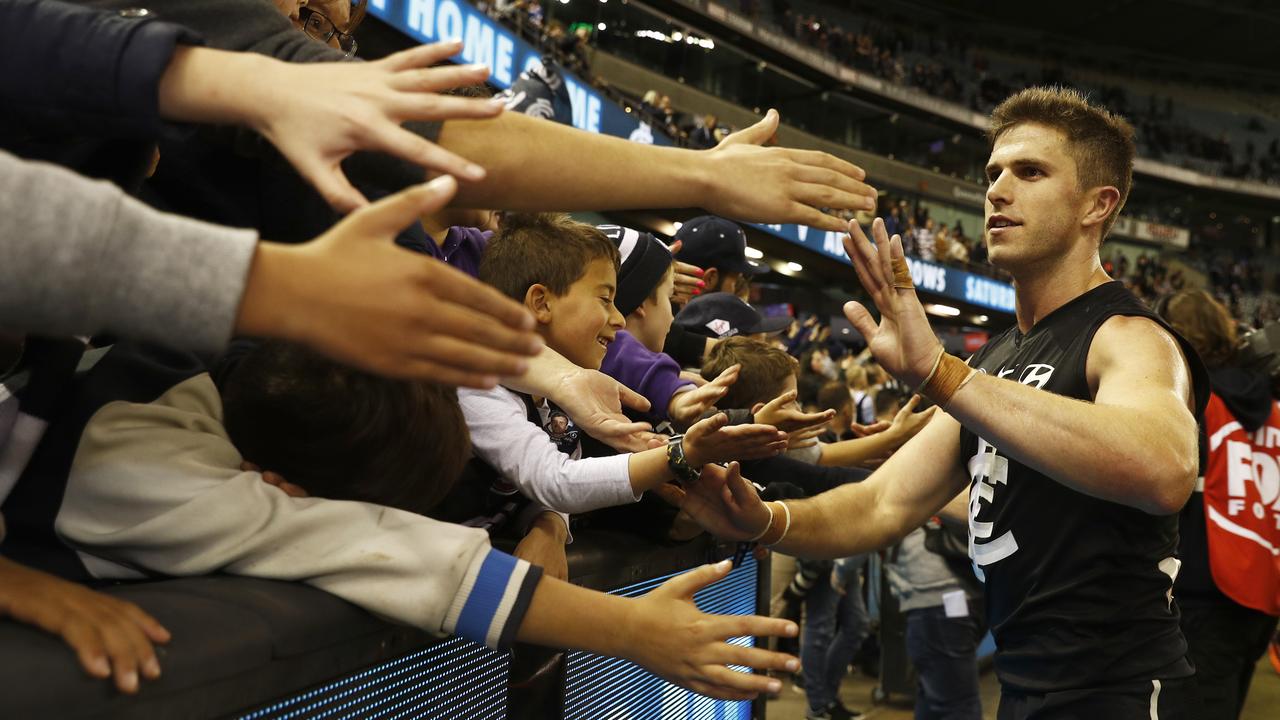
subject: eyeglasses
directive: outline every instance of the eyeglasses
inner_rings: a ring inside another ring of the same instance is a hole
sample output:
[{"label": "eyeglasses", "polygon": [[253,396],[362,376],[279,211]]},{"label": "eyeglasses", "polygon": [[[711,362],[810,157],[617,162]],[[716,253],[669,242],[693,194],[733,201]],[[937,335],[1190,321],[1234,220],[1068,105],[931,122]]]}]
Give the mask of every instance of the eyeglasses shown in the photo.
[{"label": "eyeglasses", "polygon": [[352,34],[338,30],[335,24],[327,16],[320,12],[307,7],[301,7],[299,11],[299,18],[302,25],[303,32],[310,37],[326,44],[335,37],[338,39],[339,46],[347,57],[353,56],[357,49],[357,44]]}]

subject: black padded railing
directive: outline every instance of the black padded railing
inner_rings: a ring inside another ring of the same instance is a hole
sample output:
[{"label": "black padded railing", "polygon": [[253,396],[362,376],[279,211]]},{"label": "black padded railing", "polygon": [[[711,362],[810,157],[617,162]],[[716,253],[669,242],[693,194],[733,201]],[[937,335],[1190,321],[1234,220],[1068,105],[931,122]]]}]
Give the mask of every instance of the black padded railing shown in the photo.
[{"label": "black padded railing", "polygon": [[[629,663],[578,652],[558,653],[525,646],[504,654],[463,639],[435,639],[420,631],[387,623],[331,595],[302,584],[223,576],[214,576],[116,585],[105,591],[138,604],[162,622],[173,634],[173,640],[159,651],[164,675],[133,696],[119,695],[109,683],[87,677],[61,640],[10,620],[0,622],[0,718],[321,718],[584,718],[624,716],[631,718],[751,718],[751,704],[714,702],[674,687]],[[577,532],[569,554],[574,583],[627,596],[643,594],[669,576],[729,555],[733,549],[705,537],[677,545],[656,545],[626,534],[592,530]],[[762,577],[767,583],[768,569],[749,558],[726,579],[695,597],[703,610],[720,613],[752,613],[762,606]]]}]

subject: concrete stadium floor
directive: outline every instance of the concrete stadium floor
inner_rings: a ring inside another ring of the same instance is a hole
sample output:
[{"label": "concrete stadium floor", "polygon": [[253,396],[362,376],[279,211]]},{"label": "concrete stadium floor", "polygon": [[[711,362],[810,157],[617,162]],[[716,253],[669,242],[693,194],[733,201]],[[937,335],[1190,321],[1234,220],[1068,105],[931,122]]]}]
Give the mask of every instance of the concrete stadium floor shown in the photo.
[{"label": "concrete stadium floor", "polygon": [[[862,711],[868,720],[910,720],[913,716],[911,705],[900,698],[890,698],[892,705],[873,706],[870,698],[876,682],[872,679],[856,674],[846,678],[841,690],[841,696],[846,706]],[[1280,678],[1264,655],[1257,667],[1241,720],[1275,720],[1280,717]],[[804,694],[794,690],[789,682],[785,682],[779,698],[767,703],[767,720],[803,720],[806,706]],[[994,720],[999,696],[999,687],[993,672],[987,671],[980,676],[984,720]]]}]

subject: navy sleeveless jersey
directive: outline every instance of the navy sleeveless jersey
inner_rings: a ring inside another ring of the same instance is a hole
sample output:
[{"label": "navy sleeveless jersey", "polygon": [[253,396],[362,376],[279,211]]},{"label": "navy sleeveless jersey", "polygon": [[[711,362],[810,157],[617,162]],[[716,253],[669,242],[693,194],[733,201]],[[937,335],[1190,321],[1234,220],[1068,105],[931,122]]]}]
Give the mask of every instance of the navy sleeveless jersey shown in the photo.
[{"label": "navy sleeveless jersey", "polygon": [[[970,475],[970,551],[975,571],[985,583],[988,618],[998,647],[994,662],[1001,684],[1010,689],[1037,693],[1109,685],[1129,680],[1184,676],[1191,673],[1171,587],[1177,571],[1178,515],[1158,516],[1077,492],[1006,455],[966,428],[961,430],[961,451]],[[1041,320],[1024,336],[1015,325],[976,352],[969,364],[985,372],[1064,396],[1093,401],[1086,377],[1086,361],[1094,333],[1108,318],[1118,315],[1150,317],[1180,342],[1191,369],[1198,421],[1208,396],[1208,376],[1194,350],[1119,282],[1109,282],[1080,295]],[[1123,451],[1138,454],[1148,451],[1134,446]]]}]

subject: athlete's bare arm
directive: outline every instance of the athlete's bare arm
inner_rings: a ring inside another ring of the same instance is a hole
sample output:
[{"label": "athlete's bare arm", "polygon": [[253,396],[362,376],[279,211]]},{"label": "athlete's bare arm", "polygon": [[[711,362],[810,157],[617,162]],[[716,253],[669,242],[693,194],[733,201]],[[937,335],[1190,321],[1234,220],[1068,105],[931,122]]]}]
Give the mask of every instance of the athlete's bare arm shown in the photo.
[{"label": "athlete's bare arm", "polygon": [[[1148,319],[1113,317],[1096,332],[1087,361],[1087,377],[1096,399],[1091,403],[1056,395],[1013,381],[978,374],[952,397],[946,408],[953,417],[1007,455],[1080,492],[1156,514],[1170,514],[1180,509],[1191,492],[1197,467],[1197,439],[1188,366],[1172,336]],[[873,247],[854,223],[847,246],[861,280],[883,314],[878,326],[863,307],[853,302],[845,309],[852,323],[863,333],[880,364],[905,383],[921,382],[931,369],[939,347],[914,290],[893,288],[892,258],[902,258],[900,240],[887,238],[881,221],[872,226],[879,242]]]},{"label": "athlete's bare arm", "polygon": [[[897,451],[864,482],[845,485],[805,500],[786,501],[791,514],[790,529],[776,550],[809,558],[837,558],[885,547],[917,528],[959,493],[969,481],[959,449],[960,424],[943,412],[937,412],[927,426]],[[735,463],[727,470],[714,465],[704,466],[701,479],[690,488],[681,507],[714,535],[732,539],[745,539],[757,536],[769,522],[769,513],[751,485],[741,477]]]},{"label": "athlete's bare arm", "polygon": [[947,407],[964,424],[1005,454],[1080,492],[1155,514],[1177,513],[1193,490],[1198,461],[1196,424],[1191,410],[1193,399],[1188,367],[1177,344],[1168,333],[1148,318],[1116,316],[1106,321],[1095,334],[1087,360],[1087,377],[1096,401],[1091,403],[1048,393],[1014,381],[979,375],[957,393]]}]

